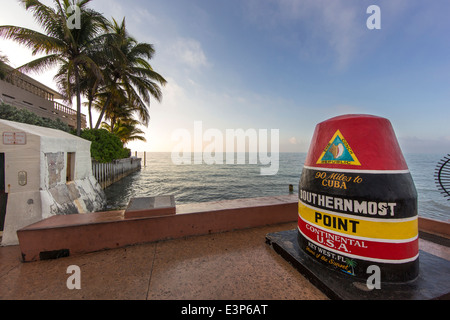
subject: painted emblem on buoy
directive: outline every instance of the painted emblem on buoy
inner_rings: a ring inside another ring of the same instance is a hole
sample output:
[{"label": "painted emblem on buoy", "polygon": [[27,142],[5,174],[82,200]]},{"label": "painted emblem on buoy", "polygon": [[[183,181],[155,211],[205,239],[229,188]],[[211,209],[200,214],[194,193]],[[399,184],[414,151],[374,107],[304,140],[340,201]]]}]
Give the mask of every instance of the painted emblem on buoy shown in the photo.
[{"label": "painted emblem on buoy", "polygon": [[337,131],[324,149],[324,150],[317,162],[317,164],[340,164],[361,166],[361,164],[348,143],[339,130]]}]

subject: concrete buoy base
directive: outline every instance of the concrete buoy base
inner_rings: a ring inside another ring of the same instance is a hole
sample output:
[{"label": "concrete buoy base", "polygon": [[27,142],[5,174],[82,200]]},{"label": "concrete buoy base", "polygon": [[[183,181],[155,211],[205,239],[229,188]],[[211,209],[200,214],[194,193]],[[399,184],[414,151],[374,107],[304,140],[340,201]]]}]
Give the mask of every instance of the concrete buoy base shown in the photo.
[{"label": "concrete buoy base", "polygon": [[300,249],[297,239],[298,235],[298,230],[290,230],[266,235],[266,242],[281,256],[292,265],[304,276],[330,298],[338,300],[417,300],[450,299],[450,265],[447,260],[438,257],[420,250],[419,266],[420,270],[419,276],[414,280],[402,283],[387,283],[381,282],[381,288],[370,290],[364,280],[350,277],[342,272],[337,272],[316,261]]}]

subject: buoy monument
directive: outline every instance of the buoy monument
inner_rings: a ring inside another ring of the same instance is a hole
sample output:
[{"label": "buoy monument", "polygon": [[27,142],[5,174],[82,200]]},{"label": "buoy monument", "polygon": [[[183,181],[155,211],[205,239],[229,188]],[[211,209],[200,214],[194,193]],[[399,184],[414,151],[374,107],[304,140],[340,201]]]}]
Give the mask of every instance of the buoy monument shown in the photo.
[{"label": "buoy monument", "polygon": [[382,282],[404,282],[416,279],[419,274],[417,191],[391,124],[387,119],[369,115],[344,115],[319,123],[316,127],[304,165],[299,185],[298,230],[298,239],[299,249],[312,259],[338,272],[342,272],[350,277],[367,278],[367,268],[375,264],[381,271]]}]

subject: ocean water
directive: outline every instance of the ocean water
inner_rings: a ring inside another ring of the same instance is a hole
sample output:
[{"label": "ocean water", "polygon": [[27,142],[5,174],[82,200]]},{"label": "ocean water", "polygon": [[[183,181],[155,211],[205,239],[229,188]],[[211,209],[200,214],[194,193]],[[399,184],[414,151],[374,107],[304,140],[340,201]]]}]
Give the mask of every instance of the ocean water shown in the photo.
[{"label": "ocean water", "polygon": [[[171,158],[171,153],[146,153],[146,162],[141,171],[133,174],[112,185],[105,190],[109,209],[124,209],[132,197],[144,197],[170,194],[175,196],[176,204],[225,200],[289,194],[289,185],[292,184],[294,188],[294,193],[298,193],[298,185],[306,155],[306,153],[279,153],[279,169],[277,174],[272,176],[262,176],[260,170],[263,165],[259,164],[248,164],[248,158],[244,158],[246,164],[233,164],[213,165],[201,164],[175,165]],[[418,192],[419,216],[422,216],[445,221],[450,220],[450,202],[440,192],[435,183],[435,169],[439,161],[444,155],[414,154],[406,154],[405,158],[407,162]],[[144,160],[143,153],[137,153],[140,157]],[[245,153],[237,156],[246,157]]]}]

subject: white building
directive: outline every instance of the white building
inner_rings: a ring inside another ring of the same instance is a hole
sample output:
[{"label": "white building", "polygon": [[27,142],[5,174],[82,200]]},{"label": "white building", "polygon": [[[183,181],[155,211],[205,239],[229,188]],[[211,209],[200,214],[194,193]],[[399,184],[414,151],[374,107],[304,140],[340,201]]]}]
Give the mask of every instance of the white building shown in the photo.
[{"label": "white building", "polygon": [[92,174],[90,148],[91,142],[62,131],[8,121],[0,119],[0,133],[2,140],[0,144],[0,195],[7,204],[6,209],[0,217],[3,221],[3,229],[2,245],[12,245],[18,243],[16,231],[21,228],[54,215],[72,214],[93,212],[101,210],[105,204],[105,196],[99,184]]}]

